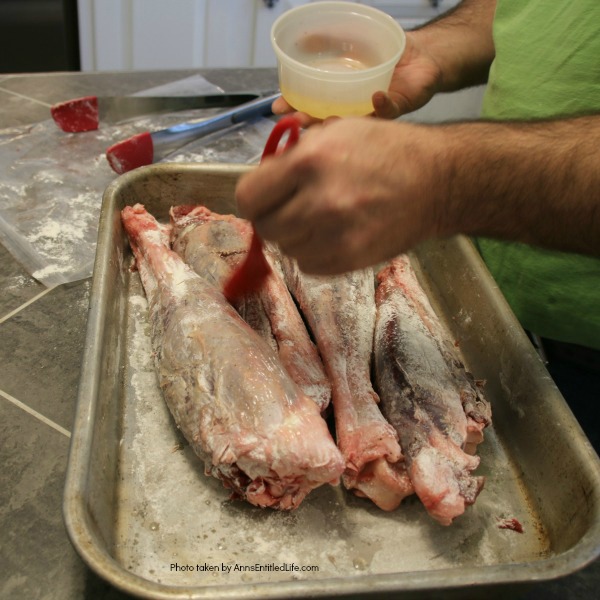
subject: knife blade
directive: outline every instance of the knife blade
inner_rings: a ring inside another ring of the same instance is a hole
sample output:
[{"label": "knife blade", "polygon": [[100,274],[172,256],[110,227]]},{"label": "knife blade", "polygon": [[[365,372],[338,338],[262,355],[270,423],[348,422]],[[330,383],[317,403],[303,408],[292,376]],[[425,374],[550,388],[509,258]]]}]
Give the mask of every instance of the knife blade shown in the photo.
[{"label": "knife blade", "polygon": [[260,97],[259,93],[247,93],[212,94],[211,95],[159,97],[152,96],[133,96],[109,97],[87,96],[73,99],[53,105],[51,109],[52,118],[63,131],[70,132],[80,132],[98,129],[100,123],[105,124],[114,123],[137,116],[165,112],[174,112],[189,109],[204,109],[234,107],[251,101]]}]

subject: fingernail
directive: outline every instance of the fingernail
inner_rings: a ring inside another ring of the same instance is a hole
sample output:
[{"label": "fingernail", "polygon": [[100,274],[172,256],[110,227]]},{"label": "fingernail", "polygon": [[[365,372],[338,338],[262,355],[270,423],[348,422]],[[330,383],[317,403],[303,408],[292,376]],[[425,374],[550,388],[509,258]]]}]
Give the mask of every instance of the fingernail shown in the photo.
[{"label": "fingernail", "polygon": [[375,108],[380,108],[384,106],[385,102],[385,97],[381,94],[377,93],[373,95],[372,101]]}]

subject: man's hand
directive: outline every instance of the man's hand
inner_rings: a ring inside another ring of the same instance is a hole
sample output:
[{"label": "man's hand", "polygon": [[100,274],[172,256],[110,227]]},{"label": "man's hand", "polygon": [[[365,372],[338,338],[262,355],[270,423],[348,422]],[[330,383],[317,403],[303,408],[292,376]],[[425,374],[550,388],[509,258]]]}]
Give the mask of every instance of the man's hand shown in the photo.
[{"label": "man's hand", "polygon": [[[377,91],[372,98],[374,110],[373,115],[380,118],[393,119],[403,114],[414,111],[426,104],[438,90],[441,79],[440,67],[419,41],[415,34],[407,32],[406,47],[401,59],[395,68],[388,91]],[[272,109],[274,114],[280,115],[293,113],[303,128],[321,122],[305,113],[297,112],[282,96],[273,103]]]},{"label": "man's hand", "polygon": [[473,122],[429,126],[365,118],[338,119],[309,129],[294,147],[278,156],[270,157],[239,181],[236,195],[241,216],[251,219],[262,236],[279,244],[283,252],[297,259],[302,270],[323,274],[339,273],[372,265],[406,251],[427,239],[461,233],[524,242],[554,249],[600,256],[600,167],[597,149],[600,143],[600,114],[581,117],[546,121],[497,123]]},{"label": "man's hand", "polygon": [[435,131],[426,137],[427,128],[401,123],[361,118],[335,119],[327,124],[313,126],[304,134],[298,144],[281,155],[265,159],[256,170],[248,174],[239,182],[236,194],[240,215],[253,221],[260,235],[278,244],[283,252],[296,258],[301,269],[314,273],[338,273],[367,266],[391,257],[410,248],[419,241],[438,234],[432,195],[425,193],[430,176],[438,184],[435,174],[437,166],[445,163],[434,147]]},{"label": "man's hand", "polygon": [[441,87],[442,77],[440,66],[415,34],[408,31],[406,35],[406,47],[401,59],[395,68],[389,88],[387,92],[381,91],[375,93],[372,97],[375,117],[388,119],[394,119],[404,114],[415,111],[428,103]]},{"label": "man's hand", "polygon": [[[487,74],[495,53],[492,35],[492,25],[496,0],[463,0],[461,3],[437,19],[421,28],[406,33],[406,48],[395,70],[388,90],[377,91],[373,96],[374,115],[381,118],[393,119],[422,107],[438,92],[448,92],[483,83],[487,80]],[[273,103],[274,114],[287,114],[295,110],[281,97]],[[320,121],[304,113],[295,113],[304,128]]]}]

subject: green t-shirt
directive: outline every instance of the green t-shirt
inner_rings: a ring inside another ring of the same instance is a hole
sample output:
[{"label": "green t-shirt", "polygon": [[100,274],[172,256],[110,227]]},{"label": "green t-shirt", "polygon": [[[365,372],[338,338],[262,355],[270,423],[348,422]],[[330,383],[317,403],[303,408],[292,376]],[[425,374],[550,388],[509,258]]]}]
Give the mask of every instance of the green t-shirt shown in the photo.
[{"label": "green t-shirt", "polygon": [[[530,119],[560,117],[600,111],[600,0],[497,0],[494,33],[496,56],[491,68],[483,108],[483,117],[493,119]],[[550,251],[522,244],[480,239],[476,242],[485,261],[516,315],[524,327],[544,337],[600,349],[600,259],[575,254]]]}]

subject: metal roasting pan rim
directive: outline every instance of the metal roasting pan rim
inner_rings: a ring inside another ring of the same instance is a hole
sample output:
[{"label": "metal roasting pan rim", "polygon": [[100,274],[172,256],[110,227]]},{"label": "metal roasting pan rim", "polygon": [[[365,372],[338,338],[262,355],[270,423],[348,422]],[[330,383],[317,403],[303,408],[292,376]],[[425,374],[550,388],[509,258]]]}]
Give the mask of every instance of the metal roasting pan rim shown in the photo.
[{"label": "metal roasting pan rim", "polygon": [[[112,282],[105,278],[113,244],[111,224],[120,193],[132,185],[153,178],[171,177],[238,176],[252,168],[246,165],[230,164],[194,164],[179,163],[155,165],[140,168],[117,178],[105,191],[100,218],[98,242],[91,293],[76,413],[71,440],[63,505],[63,515],[71,543],[87,565],[100,576],[123,591],[140,597],[161,599],[256,598],[337,597],[347,595],[387,594],[411,591],[415,593],[495,585],[539,582],[564,576],[583,568],[600,555],[600,461],[576,422],[574,443],[580,445],[585,460],[581,467],[592,482],[592,494],[596,499],[590,527],[575,545],[564,552],[530,562],[384,574],[367,574],[354,577],[243,584],[200,586],[172,586],[149,580],[129,571],[111,555],[104,540],[97,533],[97,528],[89,511],[88,485],[100,376],[98,362],[103,350],[103,332],[107,317],[107,300]],[[451,242],[465,254],[465,260],[485,278],[490,276],[469,240],[459,236]],[[503,317],[512,328],[519,325],[509,310]],[[504,301],[499,292],[491,290],[502,307]]]}]

